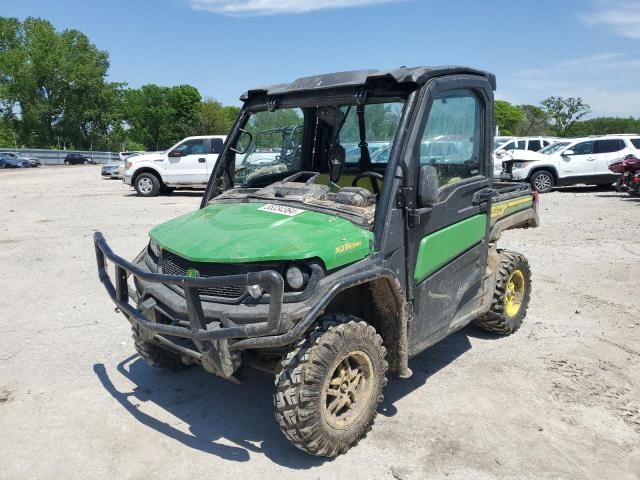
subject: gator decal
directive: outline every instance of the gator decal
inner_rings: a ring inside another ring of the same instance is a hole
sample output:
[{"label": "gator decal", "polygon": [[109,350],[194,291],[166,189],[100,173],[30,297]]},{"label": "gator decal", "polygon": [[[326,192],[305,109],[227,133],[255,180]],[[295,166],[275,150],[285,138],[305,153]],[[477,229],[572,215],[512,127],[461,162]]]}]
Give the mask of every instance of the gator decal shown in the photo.
[{"label": "gator decal", "polygon": [[491,214],[491,219],[492,223],[505,215],[529,208],[533,205],[533,200],[532,196],[528,195],[527,196],[496,203],[492,205]]},{"label": "gator decal", "polygon": [[335,252],[336,254],[340,254],[353,249],[361,247],[362,243],[362,241],[357,241],[355,242],[348,242],[343,244],[336,247]]}]

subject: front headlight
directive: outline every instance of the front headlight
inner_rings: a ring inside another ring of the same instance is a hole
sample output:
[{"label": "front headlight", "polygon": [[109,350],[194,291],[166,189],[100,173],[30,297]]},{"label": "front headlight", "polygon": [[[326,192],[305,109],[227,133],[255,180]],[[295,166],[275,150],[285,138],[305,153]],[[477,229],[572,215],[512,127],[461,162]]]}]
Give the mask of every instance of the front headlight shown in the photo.
[{"label": "front headlight", "polygon": [[155,256],[159,258],[161,254],[161,247],[152,239],[150,239],[149,246],[150,249]]},{"label": "front headlight", "polygon": [[513,164],[513,168],[518,169],[525,167],[523,162],[514,162]]},{"label": "front headlight", "polygon": [[287,283],[291,288],[295,290],[299,290],[303,288],[306,284],[308,280],[308,276],[300,268],[293,266],[288,268],[286,272],[286,277]]}]

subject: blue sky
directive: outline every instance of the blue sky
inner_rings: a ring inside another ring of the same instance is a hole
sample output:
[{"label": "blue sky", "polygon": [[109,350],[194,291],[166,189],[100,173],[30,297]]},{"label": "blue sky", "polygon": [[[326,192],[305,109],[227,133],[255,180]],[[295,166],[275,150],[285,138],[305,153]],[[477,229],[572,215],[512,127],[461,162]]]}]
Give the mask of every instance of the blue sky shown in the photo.
[{"label": "blue sky", "polygon": [[86,33],[98,47],[110,52],[110,79],[137,87],[149,82],[163,85],[192,84],[204,95],[229,104],[239,104],[237,97],[250,86],[289,81],[304,75],[362,68],[389,68],[404,65],[466,64],[491,71],[498,76],[498,97],[517,103],[535,103],[550,95],[581,96],[592,106],[594,115],[640,116],[640,0],[540,0],[534,1],[420,0],[1,0],[0,15],[20,17],[36,16],[48,19],[59,29],[76,28]]}]

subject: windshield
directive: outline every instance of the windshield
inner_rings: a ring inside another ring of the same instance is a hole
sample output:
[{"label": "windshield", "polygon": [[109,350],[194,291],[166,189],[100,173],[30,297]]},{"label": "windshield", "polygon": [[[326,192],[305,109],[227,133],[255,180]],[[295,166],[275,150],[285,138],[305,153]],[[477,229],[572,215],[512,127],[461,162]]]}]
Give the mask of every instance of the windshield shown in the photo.
[{"label": "windshield", "polygon": [[497,137],[494,141],[494,151],[496,150],[507,143],[510,140],[508,139],[497,139]]},{"label": "windshield", "polygon": [[221,158],[222,168],[214,170],[211,187],[203,202],[238,200],[256,202],[304,204],[320,210],[330,210],[332,214],[342,215],[359,224],[372,226],[376,205],[384,185],[384,177],[404,110],[404,102],[400,96],[390,99],[371,96],[366,103],[358,106],[354,95],[352,104],[326,104],[320,99],[316,105],[305,99],[304,106],[282,107],[268,112],[261,103],[260,110],[242,112],[241,132]]},{"label": "windshield", "polygon": [[[360,119],[355,105],[341,105],[336,107],[315,107],[304,110],[300,108],[285,108],[272,111],[261,111],[251,114],[244,128],[247,133],[241,141],[250,142],[246,149],[238,148],[245,153],[235,155],[235,165],[234,186],[263,187],[301,171],[310,171],[322,174],[316,183],[328,184],[328,165],[326,156],[330,150],[344,149],[344,170],[338,185],[347,187],[356,175],[367,169],[360,165],[362,154],[360,143]],[[364,132],[372,170],[382,173],[387,164],[403,110],[403,102],[389,102],[366,104],[364,112]],[[304,134],[307,123],[313,123],[314,137],[309,139],[310,145],[304,145]],[[363,181],[362,187],[369,188],[370,182]]]},{"label": "windshield", "polygon": [[236,184],[245,185],[260,177],[300,171],[304,117],[301,108],[277,110],[272,112],[265,111],[256,113],[251,116],[244,129],[252,136],[252,141],[245,154],[236,156]]},{"label": "windshield", "polygon": [[557,142],[541,149],[538,153],[549,155],[554,153],[569,145],[570,142]]}]

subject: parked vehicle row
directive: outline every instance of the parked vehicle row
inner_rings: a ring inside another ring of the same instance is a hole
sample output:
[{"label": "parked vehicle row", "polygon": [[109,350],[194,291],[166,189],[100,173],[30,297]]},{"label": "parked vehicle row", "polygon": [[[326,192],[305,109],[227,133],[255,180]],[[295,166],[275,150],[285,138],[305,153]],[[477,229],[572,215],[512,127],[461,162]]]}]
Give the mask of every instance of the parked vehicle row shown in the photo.
[{"label": "parked vehicle row", "polygon": [[565,186],[581,184],[604,186],[612,185],[618,180],[619,174],[611,171],[610,166],[630,156],[636,158],[640,155],[640,135],[611,135],[607,136],[560,140],[536,152],[525,150],[515,150],[502,157],[500,179],[507,181],[529,182],[533,189],[541,193],[549,192],[556,186]]},{"label": "parked vehicle row", "polygon": [[11,152],[0,152],[0,168],[18,168],[39,167],[41,164],[40,160],[36,157],[24,155],[19,154]]}]

